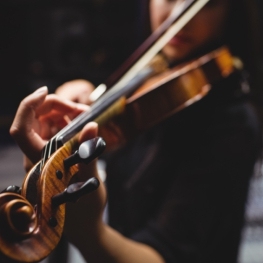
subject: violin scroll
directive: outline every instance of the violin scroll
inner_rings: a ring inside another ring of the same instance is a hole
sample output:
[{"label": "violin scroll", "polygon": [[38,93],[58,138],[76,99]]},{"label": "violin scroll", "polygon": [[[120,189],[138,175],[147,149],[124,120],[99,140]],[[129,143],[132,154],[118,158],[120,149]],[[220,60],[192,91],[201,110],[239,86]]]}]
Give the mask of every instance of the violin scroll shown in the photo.
[{"label": "violin scroll", "polygon": [[34,232],[37,226],[36,214],[32,205],[24,198],[20,195],[12,193],[4,193],[0,195],[0,220],[2,223],[0,229],[1,234],[5,236],[10,239],[15,237],[16,238],[21,239],[25,238]]},{"label": "violin scroll", "polygon": [[[77,140],[73,138],[56,151],[46,162],[41,168],[41,162],[35,165],[27,176],[22,186],[21,193],[11,192],[6,191],[0,194],[0,262],[38,262],[47,257],[50,253],[57,245],[62,235],[64,226],[65,214],[65,203],[77,201],[82,196],[93,191],[99,187],[99,181],[95,178],[91,178],[85,182],[76,182],[72,183],[74,177],[78,171],[77,165],[73,164],[69,167],[65,167],[64,162],[75,151]],[[86,155],[86,160],[91,161],[96,157],[105,149],[105,142],[99,137],[84,143],[85,149],[84,154],[81,146],[81,156]],[[16,191],[16,188],[12,187],[10,189]],[[28,196],[28,192],[34,194]]]}]

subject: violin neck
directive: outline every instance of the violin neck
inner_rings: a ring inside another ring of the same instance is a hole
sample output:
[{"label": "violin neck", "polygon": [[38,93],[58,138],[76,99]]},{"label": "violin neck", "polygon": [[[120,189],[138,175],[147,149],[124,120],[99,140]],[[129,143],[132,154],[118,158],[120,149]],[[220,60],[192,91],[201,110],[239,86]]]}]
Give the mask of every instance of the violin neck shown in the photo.
[{"label": "violin neck", "polygon": [[73,120],[59,132],[47,143],[42,152],[42,157],[43,163],[59,148],[63,145],[83,129],[84,126],[89,122],[94,121],[112,105],[122,97],[127,97],[133,93],[144,81],[154,74],[157,73],[155,67],[148,67],[144,69],[126,85],[114,87],[93,103],[88,111],[84,112],[77,117]]},{"label": "violin neck", "polygon": [[155,73],[156,67],[148,66],[154,58],[171,38],[180,31],[181,28],[210,0],[187,0],[186,2],[182,3],[180,12],[172,12],[172,17],[170,17],[165,22],[162,27],[158,29],[156,35],[142,45],[141,51],[137,54],[129,65],[122,68],[128,71],[124,74],[121,72],[119,79],[115,85],[105,94],[96,101],[91,107],[89,111],[82,114],[75,119],[50,140],[43,150],[43,163],[53,153],[67,141],[79,132],[88,122],[93,121],[104,111],[117,100],[122,97],[126,97],[137,89],[144,81]]}]

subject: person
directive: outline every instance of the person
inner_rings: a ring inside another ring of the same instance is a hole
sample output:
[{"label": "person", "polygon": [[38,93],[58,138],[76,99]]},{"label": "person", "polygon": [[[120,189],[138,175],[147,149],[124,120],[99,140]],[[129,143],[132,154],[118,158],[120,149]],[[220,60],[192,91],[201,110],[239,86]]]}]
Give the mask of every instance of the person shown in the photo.
[{"label": "person", "polygon": [[[210,93],[204,98],[140,135],[118,150],[105,156],[107,176],[106,183],[101,182],[100,187],[91,194],[80,199],[77,203],[68,206],[65,230],[68,239],[77,247],[88,262],[131,262],[172,263],[176,262],[231,263],[237,262],[239,244],[243,222],[245,203],[250,179],[261,148],[261,131],[260,122],[246,92],[248,85],[245,72],[239,71],[216,83],[218,88]],[[256,68],[247,52],[255,52],[248,48],[248,34],[252,32],[247,26],[250,21],[245,14],[249,10],[246,5],[251,5],[253,1],[221,0],[212,0],[161,50],[171,65],[210,51],[227,44],[233,54],[243,59],[245,70],[250,72],[252,78]],[[62,126],[66,124],[65,114],[72,118],[86,107],[77,103],[83,95],[83,82],[80,93],[77,85],[70,88],[70,83],[59,88],[56,95],[47,95],[47,88],[43,87],[30,95],[21,102],[11,128],[10,132],[27,157],[24,165],[28,168],[40,158],[40,153],[47,140]],[[152,31],[156,29],[180,1],[150,0],[148,4]],[[92,176],[99,178],[96,167],[96,162],[87,165],[79,164],[78,180],[83,181]],[[98,125],[92,121],[86,125],[79,135],[79,142],[98,136]],[[103,222],[103,212],[108,201],[108,223]],[[89,91],[91,83],[86,83]],[[66,99],[76,100],[71,102]]]}]

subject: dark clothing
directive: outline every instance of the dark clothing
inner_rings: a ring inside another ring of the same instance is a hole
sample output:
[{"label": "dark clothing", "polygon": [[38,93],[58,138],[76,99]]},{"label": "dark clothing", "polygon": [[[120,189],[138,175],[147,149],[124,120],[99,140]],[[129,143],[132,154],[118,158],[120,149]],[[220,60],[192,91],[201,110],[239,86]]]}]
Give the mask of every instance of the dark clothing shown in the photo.
[{"label": "dark clothing", "polygon": [[164,258],[169,263],[184,262],[221,263],[236,262],[240,236],[249,181],[261,144],[261,134],[259,124],[253,109],[241,93],[240,75],[234,75],[218,84],[208,96],[142,135],[111,156],[108,161],[107,172],[107,183],[109,199],[109,224],[126,236],[154,247]]}]

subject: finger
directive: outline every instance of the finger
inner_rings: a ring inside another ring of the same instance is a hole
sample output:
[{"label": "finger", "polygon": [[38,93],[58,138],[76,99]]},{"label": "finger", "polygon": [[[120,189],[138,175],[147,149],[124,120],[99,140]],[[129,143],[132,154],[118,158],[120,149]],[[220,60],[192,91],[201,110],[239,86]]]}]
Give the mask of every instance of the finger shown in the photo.
[{"label": "finger", "polygon": [[38,133],[42,139],[47,140],[49,140],[55,135],[63,128],[67,125],[67,123],[65,119],[63,117],[59,116],[54,116],[52,119],[52,116],[46,117],[48,116],[42,116],[38,118],[40,129],[39,127]]},{"label": "finger", "polygon": [[23,100],[20,104],[18,109],[14,120],[11,126],[10,131],[11,136],[14,138],[22,150],[31,160],[31,161],[36,162],[39,158],[41,149],[44,147],[45,143],[38,134],[36,134],[32,128],[35,120],[35,113],[37,108],[43,103],[48,92],[47,87],[42,87],[31,94]]},{"label": "finger", "polygon": [[67,112],[67,110],[61,110],[53,109],[45,114],[38,114],[39,118],[38,116],[39,120],[41,118],[53,119],[54,121],[55,122],[62,121],[67,124],[71,122],[74,119],[81,113],[83,112],[83,109],[86,109],[85,112],[89,112],[90,109],[89,106],[84,105],[84,107],[78,107],[78,109],[76,110],[72,109],[73,111]]},{"label": "finger", "polygon": [[36,112],[36,116],[47,114],[51,112],[53,110],[63,113],[63,115],[70,113],[74,116],[84,111],[88,110],[89,107],[86,105],[78,103],[75,103],[71,101],[60,98],[56,95],[52,94],[53,95],[48,95],[45,100],[45,103],[40,106],[37,110]]},{"label": "finger", "polygon": [[69,81],[58,87],[55,93],[60,97],[66,99],[76,102],[87,104],[89,103],[89,97],[90,93],[94,90],[94,85],[90,82],[86,80],[80,79],[76,79],[78,80]]},{"label": "finger", "polygon": [[66,124],[69,124],[71,121],[70,117],[68,115],[64,115],[64,117],[63,118]]},{"label": "finger", "polygon": [[45,115],[42,115],[38,117],[41,129],[39,129],[39,135],[44,139],[49,139],[52,137],[73,120],[80,113],[78,112],[71,112],[65,115],[65,112],[60,112],[56,110],[52,110],[52,111]]},{"label": "finger", "polygon": [[[94,161],[87,165],[82,163],[81,163],[77,166],[79,166],[79,171],[77,175],[77,180],[80,181],[86,181],[88,178],[95,177],[99,178],[98,177],[97,164],[95,159]],[[94,122],[90,122],[84,127],[79,136],[79,142],[81,143],[85,141],[93,138],[97,136],[98,134],[98,124]]]},{"label": "finger", "polygon": [[52,114],[44,115],[45,116],[41,116],[37,119],[44,125],[46,124],[47,126],[56,125],[58,129],[60,129],[64,127],[66,125],[71,121],[69,117],[61,114],[62,113],[56,112],[52,112]]},{"label": "finger", "polygon": [[82,94],[80,97],[79,95],[78,102],[80,103],[90,105],[92,101],[90,99],[90,93],[86,93]]},{"label": "finger", "polygon": [[98,136],[98,124],[94,122],[88,122],[90,123],[86,124],[80,133],[79,138],[79,143],[81,143],[87,140],[94,138]]}]

